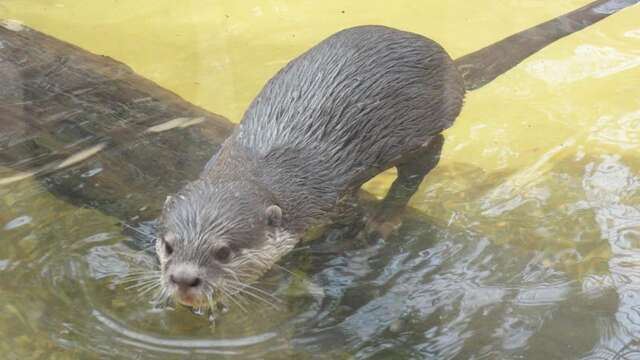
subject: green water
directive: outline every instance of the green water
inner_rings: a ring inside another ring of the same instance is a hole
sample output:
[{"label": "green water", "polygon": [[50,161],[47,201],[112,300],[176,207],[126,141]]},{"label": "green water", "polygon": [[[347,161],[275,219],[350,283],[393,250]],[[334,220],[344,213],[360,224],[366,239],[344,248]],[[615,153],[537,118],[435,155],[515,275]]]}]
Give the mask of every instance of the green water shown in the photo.
[{"label": "green water", "polygon": [[[75,207],[48,193],[40,182],[30,179],[0,185],[0,359],[204,358],[277,359],[571,359],[640,359],[640,147],[640,9],[637,5],[548,47],[486,87],[467,96],[465,108],[454,127],[447,131],[443,161],[426,179],[411,205],[424,215],[409,219],[397,237],[376,243],[338,242],[325,238],[294,251],[280,264],[294,274],[275,268],[259,285],[281,300],[277,309],[246,299],[247,313],[233,307],[214,323],[181,307],[157,308],[121,280],[132,271],[153,266],[153,260],[120,222],[93,209]],[[455,57],[468,53],[500,38],[583,5],[588,1],[505,1],[399,2],[297,2],[273,1],[266,4],[150,1],[140,2],[23,1],[7,0],[0,3],[0,17],[15,19],[84,48],[122,60],[139,72],[195,103],[236,120],[267,78],[289,59],[338,28],[363,23],[381,23],[422,33],[441,42]],[[368,190],[382,195],[393,175],[388,173],[368,183]]]}]

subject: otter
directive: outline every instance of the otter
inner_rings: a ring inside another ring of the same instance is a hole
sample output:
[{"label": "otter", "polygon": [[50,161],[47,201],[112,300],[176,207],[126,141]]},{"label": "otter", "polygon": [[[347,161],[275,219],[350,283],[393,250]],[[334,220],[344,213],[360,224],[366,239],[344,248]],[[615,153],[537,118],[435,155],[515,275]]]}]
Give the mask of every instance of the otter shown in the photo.
[{"label": "otter", "polygon": [[443,144],[441,131],[451,126],[461,109],[464,95],[464,83],[451,58],[440,45],[420,35],[380,26],[360,26],[338,32],[292,61],[270,80],[249,107],[239,125],[206,166],[199,179],[189,184],[166,204],[161,220],[164,235],[158,242],[157,250],[167,285],[174,288],[180,302],[189,305],[202,303],[202,294],[221,292],[221,296],[255,280],[295,246],[310,227],[343,215],[338,204],[356,204],[352,199],[361,185],[377,174],[393,166],[400,171],[385,202],[401,207],[407,201],[421,180],[437,161],[422,161],[426,157],[436,159]]},{"label": "otter", "polygon": [[[192,307],[212,306],[216,302],[234,301],[233,296],[261,291],[251,285],[296,245],[309,229],[319,224],[358,217],[356,193],[365,182],[386,169],[397,167],[398,175],[370,222],[374,226],[400,213],[427,173],[437,165],[444,141],[441,132],[451,126],[462,109],[465,92],[482,86],[549,43],[611,14],[610,7],[620,2],[597,1],[578,10],[525,31],[456,61],[438,43],[421,35],[382,26],[368,25],[346,29],[332,35],[293,60],[270,79],[246,111],[239,125],[207,164],[199,177],[166,201],[160,220],[161,230],[155,245],[161,269],[162,295]],[[478,59],[492,59],[492,66],[478,66]],[[504,49],[513,50],[511,56],[504,56]]]}]

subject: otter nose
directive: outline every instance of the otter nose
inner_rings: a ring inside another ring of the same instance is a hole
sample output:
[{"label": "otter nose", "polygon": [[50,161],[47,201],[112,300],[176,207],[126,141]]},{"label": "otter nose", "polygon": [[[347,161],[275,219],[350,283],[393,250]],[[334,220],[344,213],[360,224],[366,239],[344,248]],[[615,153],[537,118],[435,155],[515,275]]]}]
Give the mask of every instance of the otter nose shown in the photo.
[{"label": "otter nose", "polygon": [[169,278],[171,282],[175,284],[181,288],[188,288],[195,287],[199,286],[202,282],[200,278],[195,275],[182,272],[174,274],[170,274]]}]

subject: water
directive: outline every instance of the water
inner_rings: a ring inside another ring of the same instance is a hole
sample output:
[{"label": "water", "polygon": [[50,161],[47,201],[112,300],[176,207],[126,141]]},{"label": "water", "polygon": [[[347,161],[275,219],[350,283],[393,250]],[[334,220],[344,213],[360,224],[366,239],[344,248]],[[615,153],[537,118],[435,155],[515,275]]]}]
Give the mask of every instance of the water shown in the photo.
[{"label": "water", "polygon": [[[0,359],[174,358],[461,359],[640,359],[640,157],[640,102],[638,98],[640,73],[640,8],[635,6],[550,46],[482,89],[468,94],[464,111],[453,128],[447,131],[443,161],[428,177],[412,201],[414,209],[398,236],[369,244],[361,241],[337,242],[328,237],[302,246],[280,264],[291,272],[275,268],[259,285],[281,299],[277,309],[253,301],[248,314],[233,306],[212,324],[206,316],[196,316],[183,307],[159,309],[117,281],[138,268],[153,266],[153,260],[141,247],[141,237],[122,225],[122,220],[88,207],[77,207],[49,193],[42,183],[29,178],[0,187]],[[423,33],[439,41],[456,57],[587,3],[583,1],[492,1],[404,3],[339,2],[274,2],[261,6],[223,2],[216,3],[24,1],[5,0],[0,6],[0,17],[15,19],[84,48],[122,60],[142,74],[199,105],[237,120],[264,81],[291,57],[338,28],[363,23],[381,23]],[[382,195],[394,174],[388,173],[368,183],[367,190]],[[99,167],[82,174],[95,177]],[[9,169],[0,169],[3,177],[13,175]]]}]

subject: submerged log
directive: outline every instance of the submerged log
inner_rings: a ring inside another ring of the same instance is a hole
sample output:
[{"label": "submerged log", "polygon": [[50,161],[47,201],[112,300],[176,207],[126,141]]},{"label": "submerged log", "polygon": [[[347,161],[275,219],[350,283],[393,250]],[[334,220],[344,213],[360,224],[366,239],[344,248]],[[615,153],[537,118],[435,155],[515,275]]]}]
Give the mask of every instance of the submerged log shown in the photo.
[{"label": "submerged log", "polygon": [[[90,206],[123,220],[134,218],[149,219],[156,217],[166,194],[175,192],[185,182],[196,177],[207,161],[233,129],[233,125],[224,118],[189,103],[175,94],[134,73],[129,67],[108,57],[96,55],[14,22],[0,22],[0,187],[31,176],[39,179],[50,192],[76,205]],[[516,34],[456,60],[456,65],[462,73],[468,90],[480,88],[524,59],[554,41],[597,22],[618,11],[635,4],[640,0],[597,0],[579,9]]]},{"label": "submerged log", "polygon": [[156,216],[166,194],[176,191],[185,181],[195,178],[208,160],[233,129],[233,124],[224,118],[193,105],[173,93],[134,73],[129,67],[108,57],[96,55],[19,24],[4,22],[0,29],[0,187],[27,177],[37,177],[50,192],[78,206],[90,206],[123,220],[134,218],[148,219]]}]

